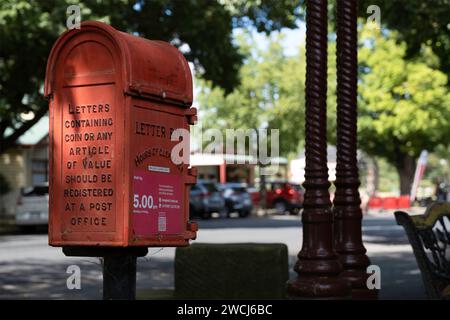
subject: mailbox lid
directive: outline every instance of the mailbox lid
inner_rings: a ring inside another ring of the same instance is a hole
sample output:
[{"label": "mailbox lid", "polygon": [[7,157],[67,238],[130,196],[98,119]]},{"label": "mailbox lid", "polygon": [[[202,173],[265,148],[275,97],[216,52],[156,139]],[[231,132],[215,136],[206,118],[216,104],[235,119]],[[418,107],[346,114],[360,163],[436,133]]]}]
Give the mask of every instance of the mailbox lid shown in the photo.
[{"label": "mailbox lid", "polygon": [[189,66],[186,60],[180,51],[175,47],[166,42],[160,41],[148,40],[120,32],[129,49],[131,70],[128,80],[128,93],[132,95],[145,96],[153,97],[166,102],[173,102],[188,107],[192,105],[193,95],[192,82],[192,78]]},{"label": "mailbox lid", "polygon": [[120,58],[120,67],[123,89],[126,94],[171,103],[185,107],[192,106],[193,95],[192,77],[188,63],[180,51],[175,47],[165,42],[145,39],[119,31],[104,23],[96,21],[82,22],[81,28],[67,31],[59,38],[52,49],[47,65],[45,95],[50,96],[54,90],[55,66],[58,62],[59,55],[64,46],[80,33],[87,32],[96,32],[109,38],[114,42],[114,46],[111,50],[118,51]]}]

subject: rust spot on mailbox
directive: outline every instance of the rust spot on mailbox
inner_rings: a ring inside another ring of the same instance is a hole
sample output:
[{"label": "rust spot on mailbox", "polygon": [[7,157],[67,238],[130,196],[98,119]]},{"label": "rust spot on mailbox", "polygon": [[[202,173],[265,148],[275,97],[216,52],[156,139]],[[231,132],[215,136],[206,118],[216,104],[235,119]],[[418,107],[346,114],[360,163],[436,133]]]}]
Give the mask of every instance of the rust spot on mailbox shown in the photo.
[{"label": "rust spot on mailbox", "polygon": [[55,44],[48,59],[44,94],[50,99],[50,207],[49,244],[55,246],[183,246],[196,236],[197,226],[189,221],[189,198],[188,185],[195,182],[194,171],[188,169],[188,164],[175,164],[171,159],[171,151],[180,141],[171,141],[171,133],[178,128],[189,130],[189,125],[196,116],[196,109],[190,107],[192,103],[192,79],[188,64],[180,52],[168,43],[140,38],[116,30],[110,26],[99,22],[84,22],[80,28],[68,31],[61,35]]}]

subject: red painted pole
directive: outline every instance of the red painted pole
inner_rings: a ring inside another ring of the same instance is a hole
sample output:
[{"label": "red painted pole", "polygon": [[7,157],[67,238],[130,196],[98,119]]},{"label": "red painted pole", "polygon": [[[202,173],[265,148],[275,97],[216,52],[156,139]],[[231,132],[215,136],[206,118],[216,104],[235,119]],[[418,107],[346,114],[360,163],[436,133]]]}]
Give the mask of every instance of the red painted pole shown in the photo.
[{"label": "red painted pole", "polygon": [[327,160],[326,121],[327,71],[327,0],[307,0],[306,39],[306,128],[305,132],[306,138],[305,153],[306,157],[305,176],[304,186],[306,190],[302,217],[303,231],[303,246],[298,255],[298,260],[294,268],[299,277],[295,280],[288,282],[288,295],[292,298],[343,298],[350,297],[350,286],[348,282],[338,276],[342,270],[342,266],[334,249],[333,236],[333,218],[330,199]]},{"label": "red painted pole", "polygon": [[376,298],[378,292],[368,289],[366,283],[368,275],[366,269],[370,262],[362,241],[361,223],[362,217],[360,194],[358,189],[360,185],[357,162],[357,0],[337,0],[337,144],[336,191],[334,200],[335,232],[335,245],[344,269],[341,277],[352,284],[352,298],[369,299]]},{"label": "red painted pole", "polygon": [[221,184],[226,183],[226,163],[224,162],[225,163],[220,164],[219,169],[219,178]]}]

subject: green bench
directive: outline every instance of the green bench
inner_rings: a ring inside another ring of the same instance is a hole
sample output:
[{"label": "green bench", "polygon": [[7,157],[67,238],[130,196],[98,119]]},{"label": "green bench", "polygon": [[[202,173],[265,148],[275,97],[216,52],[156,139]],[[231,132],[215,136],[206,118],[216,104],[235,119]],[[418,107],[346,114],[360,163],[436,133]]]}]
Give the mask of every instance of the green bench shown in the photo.
[{"label": "green bench", "polygon": [[399,211],[394,213],[398,224],[403,226],[405,230],[417,261],[429,299],[450,299],[450,203],[440,203],[438,202],[431,205],[426,211],[424,215],[411,216],[404,212]]}]

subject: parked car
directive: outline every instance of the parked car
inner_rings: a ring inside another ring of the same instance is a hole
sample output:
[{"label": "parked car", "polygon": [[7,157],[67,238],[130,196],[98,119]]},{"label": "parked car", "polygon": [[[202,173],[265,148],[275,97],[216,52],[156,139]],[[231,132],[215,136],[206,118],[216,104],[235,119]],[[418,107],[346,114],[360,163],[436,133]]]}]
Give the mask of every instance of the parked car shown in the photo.
[{"label": "parked car", "polygon": [[49,208],[48,204],[49,200],[49,189],[48,184],[44,185],[39,185],[23,189],[21,195],[18,199],[17,203],[15,219],[16,224],[21,227],[28,228],[41,225],[48,225],[48,214]]},{"label": "parked car", "polygon": [[[265,198],[266,208],[275,209],[278,214],[290,213],[291,214],[297,214],[303,206],[304,196],[304,188],[300,184],[296,184],[283,181],[276,182],[266,182],[266,200]],[[260,205],[260,193],[259,186],[250,186],[246,189],[250,194],[254,206],[256,207]]]},{"label": "parked car", "polygon": [[[303,188],[300,184],[291,183],[284,181],[277,181],[273,182],[266,182],[266,208],[271,209],[275,209],[278,214],[290,213],[291,214],[298,214],[303,206],[303,201],[305,192]],[[258,206],[260,203],[259,187],[250,187],[248,189],[254,205]]]},{"label": "parked car", "polygon": [[252,184],[253,185],[248,185],[246,189],[250,196],[252,200],[253,207],[257,208],[258,207],[260,206],[260,191],[258,187]]},{"label": "parked car", "polygon": [[232,212],[237,212],[240,217],[247,217],[251,212],[253,208],[252,198],[246,188],[246,185],[241,183],[227,183],[225,184],[217,184],[218,188],[222,193],[225,200],[225,205],[227,216],[228,218]]},{"label": "parked car", "polygon": [[214,182],[204,182],[200,181],[196,184],[191,186],[190,191],[190,217],[200,217],[204,219],[209,219],[214,212],[218,212],[221,216],[225,214],[225,201],[221,192],[217,187]]},{"label": "parked car", "polygon": [[299,210],[303,207],[304,193],[304,188],[300,185],[282,181],[276,182],[268,182],[266,185],[266,202],[267,208],[271,208],[275,209],[278,214],[283,214],[287,212],[291,214],[298,214]]}]

